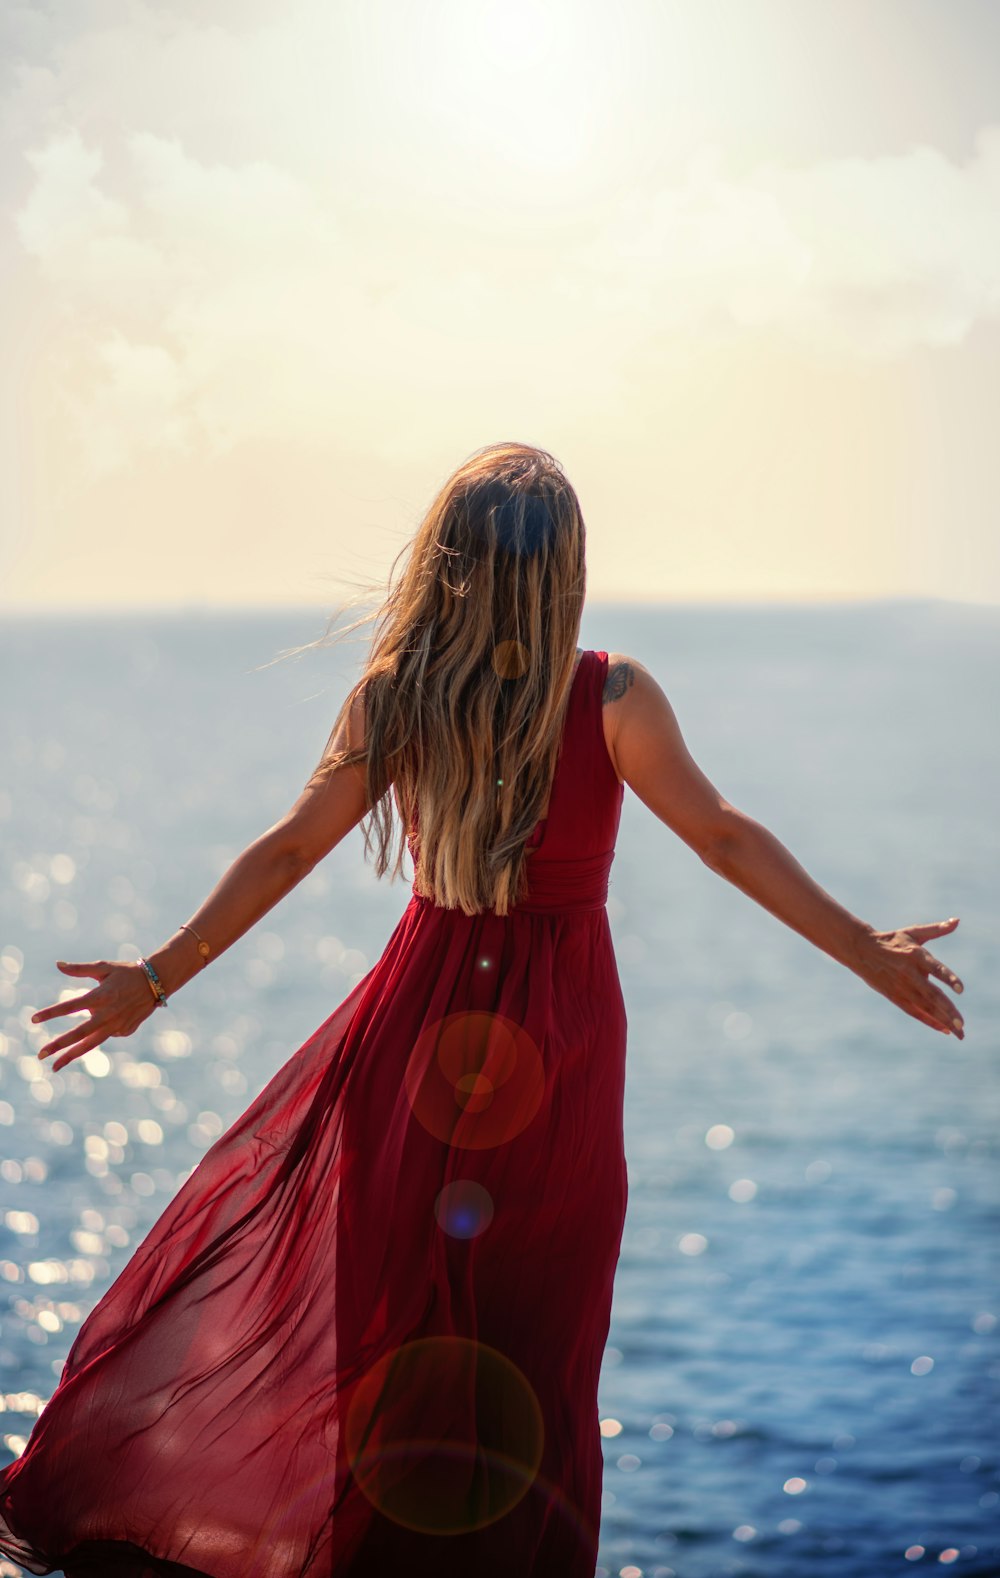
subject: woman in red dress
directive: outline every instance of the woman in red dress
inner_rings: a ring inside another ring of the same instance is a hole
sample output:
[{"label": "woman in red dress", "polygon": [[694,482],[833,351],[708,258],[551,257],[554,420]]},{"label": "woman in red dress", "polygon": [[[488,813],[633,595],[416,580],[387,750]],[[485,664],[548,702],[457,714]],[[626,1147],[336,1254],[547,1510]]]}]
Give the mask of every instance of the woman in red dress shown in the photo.
[{"label": "woman in red dress", "polygon": [[99,983],[80,997],[38,1011],[37,1023],[84,1010],[91,1016],[43,1047],[58,1069],[111,1036],[128,1036],[201,968],[240,938],[367,815],[378,836],[377,874],[387,871],[396,809],[414,866],[412,897],[377,963],[207,1152],[80,1328],[55,1389],[19,1458],[0,1475],[0,1550],[34,1574],[263,1578],[592,1578],[597,1557],[602,1467],[596,1396],[628,1194],[622,1120],[627,1022],[605,906],[625,783],[713,868],[920,1020],[962,1034],[957,1013],[929,976],[962,986],[922,945],[957,921],[876,933],[817,886],[770,833],[724,800],[689,757],[664,692],[635,658],[576,647],[585,593],[585,526],[574,490],[548,453],[513,442],[480,450],[447,481],[419,528],[400,582],[390,591],[364,672],[345,700],[317,768],[291,811],[245,850],[194,916],[148,959],[60,965]]}]

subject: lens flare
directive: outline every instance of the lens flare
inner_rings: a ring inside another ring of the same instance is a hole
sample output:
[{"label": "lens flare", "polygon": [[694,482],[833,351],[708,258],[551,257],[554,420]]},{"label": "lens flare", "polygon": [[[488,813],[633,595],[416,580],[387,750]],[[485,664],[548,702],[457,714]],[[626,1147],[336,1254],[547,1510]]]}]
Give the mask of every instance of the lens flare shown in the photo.
[{"label": "lens flare", "polygon": [[466,1239],[476,1237],[488,1227],[493,1218],[494,1208],[492,1199],[488,1191],[473,1180],[464,1179],[454,1181],[441,1189],[435,1203],[435,1216],[441,1228],[452,1237]]},{"label": "lens flare", "polygon": [[498,677],[505,680],[521,677],[529,667],[529,650],[521,643],[515,640],[505,640],[496,644],[493,654],[493,664]]},{"label": "lens flare", "polygon": [[468,1338],[440,1336],[411,1341],[380,1359],[356,1385],[345,1418],[345,1449],[355,1478],[367,1499],[384,1515],[409,1530],[435,1534],[457,1534],[483,1528],[508,1512],[530,1489],[540,1465],[544,1441],[543,1415],[535,1392],[520,1369],[498,1350]]},{"label": "lens flare", "polygon": [[404,1075],[409,1102],[416,1117],[431,1134],[456,1148],[485,1149],[496,1147],[520,1133],[531,1122],[543,1101],[545,1082],[542,1058],[532,1038],[515,1022],[496,1012],[458,1012],[427,1026],[415,1042]]}]

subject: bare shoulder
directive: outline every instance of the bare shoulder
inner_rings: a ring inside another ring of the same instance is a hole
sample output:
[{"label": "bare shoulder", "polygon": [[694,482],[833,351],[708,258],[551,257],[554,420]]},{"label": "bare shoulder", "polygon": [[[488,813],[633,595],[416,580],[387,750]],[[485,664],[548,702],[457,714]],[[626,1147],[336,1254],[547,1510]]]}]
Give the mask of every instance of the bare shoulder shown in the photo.
[{"label": "bare shoulder", "polygon": [[352,696],[350,706],[340,720],[330,742],[331,752],[364,750],[367,740],[367,724],[364,686],[359,686]]},{"label": "bare shoulder", "polygon": [[629,655],[621,652],[608,652],[607,671],[602,691],[602,701],[605,742],[619,781],[624,782],[624,775],[620,766],[616,749],[620,724],[623,714],[628,708],[630,694],[638,684],[641,689],[648,674],[641,663]]},{"label": "bare shoulder", "polygon": [[610,703],[621,701],[631,687],[635,684],[637,671],[643,668],[635,659],[623,653],[609,652],[607,672],[602,693],[602,703],[606,706]]},{"label": "bare shoulder", "polygon": [[602,694],[605,737],[618,776],[671,829],[710,863],[721,842],[727,838],[740,814],[718,790],[693,759],[682,734],[673,706],[658,681],[643,663],[630,654],[609,651],[607,675]]},{"label": "bare shoulder", "polygon": [[607,672],[602,692],[602,700],[606,735],[610,741],[609,749],[618,766],[619,776],[628,777],[625,771],[627,752],[625,742],[639,731],[648,727],[653,719],[661,721],[664,713],[672,714],[669,701],[658,681],[642,661],[631,654],[620,652],[609,652]]}]

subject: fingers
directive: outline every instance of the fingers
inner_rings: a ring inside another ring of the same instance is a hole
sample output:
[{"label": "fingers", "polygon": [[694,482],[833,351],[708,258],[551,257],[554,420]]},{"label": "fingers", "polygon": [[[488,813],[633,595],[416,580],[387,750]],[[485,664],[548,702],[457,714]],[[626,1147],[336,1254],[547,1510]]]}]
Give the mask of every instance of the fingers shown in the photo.
[{"label": "fingers", "polygon": [[[38,1058],[42,1059],[60,1051],[65,1048],[74,1045],[82,1039],[95,1033],[94,1021],[92,1017],[84,1024],[79,1024],[66,1031],[53,1041],[46,1044],[38,1053]],[[105,1028],[97,1037],[93,1044],[97,1045],[108,1033]],[[59,1067],[58,1063],[52,1067]]]},{"label": "fingers", "polygon": [[920,1008],[906,1006],[906,1012],[937,1031],[946,1034],[951,1033],[949,1027],[929,1013]]},{"label": "fingers", "polygon": [[922,962],[928,971],[952,986],[956,993],[961,993],[964,989],[963,984],[950,968],[931,954],[926,950],[922,950]]},{"label": "fingers", "polygon": [[109,972],[111,965],[109,961],[100,960],[89,963],[83,963],[60,961],[56,961],[57,968],[70,975],[88,975],[100,980]]},{"label": "fingers", "polygon": [[915,940],[922,943],[927,940],[943,935],[954,930],[959,925],[959,918],[954,917],[948,920],[940,922],[918,924],[901,928]]},{"label": "fingers", "polygon": [[38,1023],[67,1014],[85,1010],[95,998],[96,988],[77,997],[64,1000],[37,1011],[31,1015],[31,1023]]},{"label": "fingers", "polygon": [[923,990],[919,994],[919,1001],[932,1016],[938,1027],[950,1030],[957,1035],[959,1039],[964,1039],[963,1021],[958,1011],[942,991],[927,982]]},{"label": "fingers", "polygon": [[89,1051],[101,1045],[103,1037],[97,1034],[86,1037],[79,1045],[74,1047],[56,1060],[52,1067],[54,1071],[58,1071],[77,1058]]}]

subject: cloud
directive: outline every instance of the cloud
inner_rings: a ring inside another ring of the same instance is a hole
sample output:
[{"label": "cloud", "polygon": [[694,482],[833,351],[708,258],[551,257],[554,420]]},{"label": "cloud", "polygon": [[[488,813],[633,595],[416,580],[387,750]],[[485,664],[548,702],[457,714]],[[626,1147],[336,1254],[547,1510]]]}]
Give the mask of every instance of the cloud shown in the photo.
[{"label": "cloud", "polygon": [[924,145],[887,157],[822,160],[799,168],[771,163],[732,176],[720,146],[704,145],[678,177],[654,191],[620,184],[585,207],[527,183],[521,209],[509,184],[495,200],[483,140],[433,148],[441,127],[407,105],[376,96],[385,55],[365,6],[214,4],[211,24],[173,7],[81,1],[71,37],[52,13],[14,2],[7,10],[13,64],[0,111],[5,142],[21,154],[13,231],[60,317],[66,389],[83,463],[93,478],[110,474],[147,450],[216,454],[246,441],[275,440],[324,449],[342,426],[395,460],[424,452],[429,408],[444,422],[521,405],[531,422],[554,387],[562,404],[595,413],[629,388],[628,346],[672,336],[784,339],[819,355],[885,360],[922,346],[953,346],[1000,313],[1000,125],[983,127],[965,164]]},{"label": "cloud", "polygon": [[695,330],[721,314],[735,325],[757,330],[774,330],[818,349],[873,358],[897,356],[918,345],[957,345],[979,321],[1000,316],[1000,124],[980,129],[973,158],[963,167],[924,145],[897,156],[827,160],[799,170],[764,164],[739,182],[725,178],[722,150],[707,146],[691,164],[686,181],[650,195],[626,195],[600,238],[581,249],[574,260],[582,278],[574,286],[582,299],[591,290],[620,305],[639,298],[651,326]]},{"label": "cloud", "polygon": [[99,150],[86,147],[76,130],[54,137],[43,149],[27,151],[26,158],[36,173],[36,182],[25,204],[14,217],[15,229],[25,250],[37,261],[45,277],[73,299],[124,305],[124,298],[143,301],[153,289],[165,293],[172,285],[167,260],[157,249],[133,235],[129,207],[104,193],[98,183],[104,160]]},{"label": "cloud", "polygon": [[96,345],[96,373],[84,397],[67,387],[63,399],[78,435],[80,452],[87,457],[87,470],[93,479],[121,470],[138,450],[192,453],[199,439],[196,418],[190,408],[183,370],[168,350],[158,344],[141,344],[114,333]]},{"label": "cloud", "polygon": [[90,369],[81,392],[69,377],[65,401],[74,417],[86,467],[93,479],[121,468],[136,449],[225,450],[244,439],[265,436],[320,442],[329,435],[330,401],[355,316],[364,307],[337,251],[337,225],[302,184],[263,161],[237,167],[203,164],[186,154],[178,141],[138,132],[125,139],[137,196],[129,208],[102,190],[103,158],[71,128],[29,155],[37,182],[14,222],[22,244],[69,309],[76,309]]},{"label": "cloud", "polygon": [[[391,215],[383,230],[394,250],[358,240],[342,203],[264,160],[235,165],[198,160],[176,138],[135,131],[124,139],[129,169],[117,178],[134,192],[129,206],[106,190],[107,166],[73,127],[30,154],[36,182],[15,220],[17,234],[79,327],[79,339],[89,352],[89,371],[67,378],[65,401],[74,415],[82,464],[94,480],[122,467],[133,453],[163,447],[221,453],[256,438],[327,448],[339,428],[368,423],[372,447],[398,459],[409,443],[422,452],[413,414],[435,400],[455,402],[523,390],[533,335],[558,317],[531,283],[511,292],[502,263],[436,256],[435,248],[402,256]],[[587,368],[572,304],[563,302],[563,332],[577,347],[576,390],[614,382],[598,365]]]}]

